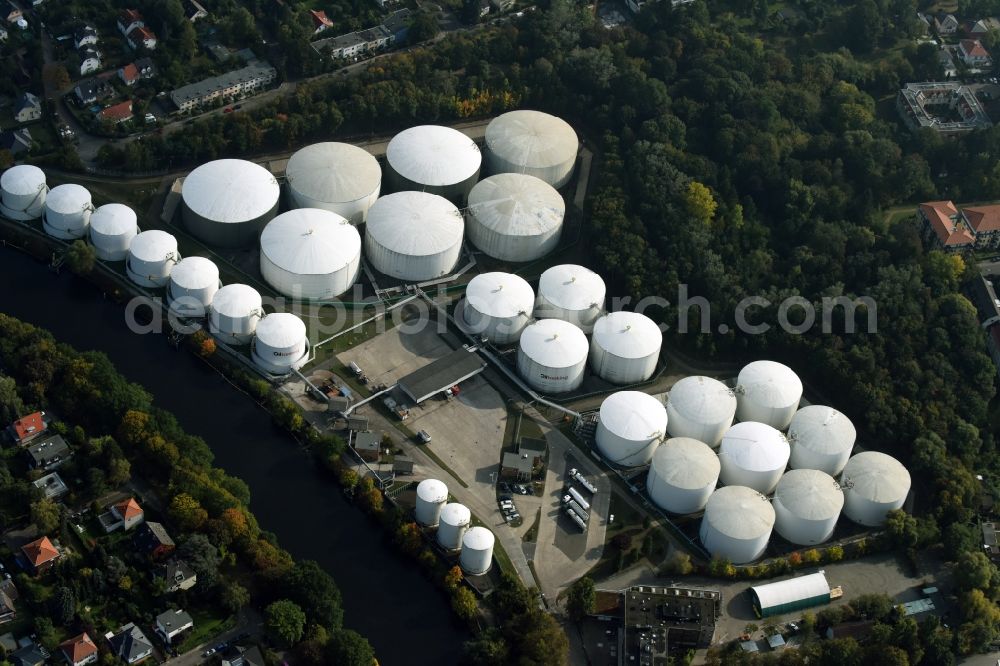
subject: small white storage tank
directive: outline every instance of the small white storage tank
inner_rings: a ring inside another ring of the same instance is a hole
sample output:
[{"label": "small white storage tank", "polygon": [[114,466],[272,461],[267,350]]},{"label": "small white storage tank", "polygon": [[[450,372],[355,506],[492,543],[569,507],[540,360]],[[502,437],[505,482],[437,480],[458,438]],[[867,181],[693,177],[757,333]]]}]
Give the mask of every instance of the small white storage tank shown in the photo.
[{"label": "small white storage tank", "polygon": [[754,421],[767,424],[779,430],[786,430],[799,405],[803,390],[801,380],[788,366],[772,361],[756,361],[745,366],[738,375],[736,392],[737,396],[737,418],[741,421]]},{"label": "small white storage tank", "polygon": [[463,310],[463,318],[470,329],[477,335],[484,336],[490,341],[500,346],[517,342],[523,330],[530,323],[534,302],[534,292],[529,284],[520,276],[501,272],[478,274],[467,285]]},{"label": "small white storage tank", "polygon": [[280,196],[280,189],[276,179],[267,169],[249,161],[237,159],[222,159],[206,163],[193,170],[184,180],[182,187],[182,216],[187,229],[203,242],[219,247],[240,247],[256,241],[262,228],[276,214]]},{"label": "small white storage tank", "polygon": [[853,456],[847,463],[841,476],[840,485],[844,489],[845,501],[844,514],[853,521],[862,525],[874,527],[884,525],[888,511],[899,509],[903,506],[911,486],[910,474],[904,466],[894,458],[883,453],[874,451],[866,451]]},{"label": "small white storage tank", "polygon": [[650,378],[655,371],[662,344],[662,333],[656,323],[644,315],[635,312],[619,311],[601,317],[594,325],[590,354],[590,365],[595,374],[612,383],[623,385],[641,382]]},{"label": "small white storage tank", "polygon": [[479,526],[475,526],[468,530],[463,537],[460,558],[460,566],[465,573],[471,575],[485,574],[491,568],[495,537],[489,529]]},{"label": "small white storage tank", "polygon": [[22,164],[9,167],[0,178],[0,211],[5,216],[14,220],[31,220],[41,217],[48,191],[45,174],[41,169],[33,165]]},{"label": "small white storage tank", "polygon": [[252,347],[252,358],[255,364],[266,372],[283,375],[302,366],[307,360],[306,326],[299,317],[294,314],[285,312],[277,312],[264,316],[256,326]]},{"label": "small white storage tank", "polygon": [[137,217],[135,213],[129,206],[118,203],[111,203],[100,206],[92,213],[90,219],[90,240],[95,249],[95,253],[98,258],[105,261],[122,261],[126,259],[131,242],[138,232]]},{"label": "small white storage tank", "polygon": [[126,265],[126,272],[130,280],[139,285],[149,287],[162,287],[167,285],[172,268],[180,260],[176,237],[166,232],[154,229],[139,233],[130,241]]},{"label": "small white storage tank", "polygon": [[418,523],[426,527],[436,527],[439,523],[441,511],[448,498],[448,489],[446,484],[436,479],[427,479],[420,482],[417,487],[416,496],[415,517]]},{"label": "small white storage tank", "polygon": [[656,448],[665,437],[668,419],[664,405],[654,397],[638,391],[619,391],[606,398],[601,405],[596,433],[596,441],[599,451],[608,462],[623,467],[633,467],[648,464]]},{"label": "small white storage tank", "polygon": [[788,430],[788,438],[791,445],[790,466],[794,469],[803,468],[821,470],[832,476],[838,476],[847,462],[856,441],[856,430],[849,418],[837,410],[827,406],[811,405],[798,410],[793,417]]},{"label": "small white storage tank", "polygon": [[688,437],[704,442],[713,448],[718,448],[724,434],[732,426],[737,407],[737,400],[733,391],[720,381],[705,376],[689,376],[680,380],[671,388],[666,401],[666,407],[669,419],[668,432],[675,437]]},{"label": "small white storage tank", "polygon": [[546,393],[561,393],[575,390],[582,383],[587,359],[588,345],[586,337],[580,329],[571,323],[555,319],[543,319],[535,322],[524,328],[520,336],[517,360],[518,372],[527,383],[537,390]]},{"label": "small white storage tank", "polygon": [[567,264],[552,267],[543,272],[540,278],[535,310],[535,317],[560,319],[575,324],[586,333],[590,333],[593,329],[594,324],[603,313],[607,287],[601,277],[589,269],[578,265]]},{"label": "small white storage tank", "polygon": [[711,447],[700,441],[685,437],[676,437],[667,440],[655,450],[647,477],[647,489],[650,499],[663,510],[676,514],[688,514],[701,511],[716,487],[720,472],[720,460]]},{"label": "small white storage tank", "polygon": [[772,503],[776,516],[775,530],[784,538],[792,543],[800,545],[815,545],[827,541],[832,535],[845,502],[844,494],[832,476],[821,471],[809,469],[790,470],[783,476],[777,485]]},{"label": "small white storage tank", "polygon": [[248,344],[252,338],[258,322],[263,315],[261,295],[247,284],[227,284],[216,292],[209,307],[209,331],[227,344],[238,345]]},{"label": "small white storage tank", "polygon": [[382,174],[377,159],[365,150],[350,144],[334,142],[325,142],[307,146],[294,153],[288,161],[285,172],[290,198],[295,208],[317,208],[336,213],[355,225],[364,223],[369,208],[379,196]]},{"label": "small white storage tank", "polygon": [[447,275],[456,267],[460,254],[464,231],[464,225],[461,214],[453,204],[443,197],[423,192],[407,191],[380,197],[369,211],[365,234],[365,254],[375,269],[385,274],[402,280],[419,281],[431,280]]},{"label": "small white storage tank", "polygon": [[751,488],[740,486],[726,486],[715,491],[707,502],[699,533],[702,544],[712,555],[725,558],[734,564],[743,564],[757,559],[765,552],[775,521],[775,511],[766,497]]},{"label": "small white storage tank", "polygon": [[64,184],[55,187],[46,195],[43,217],[43,228],[45,233],[53,237],[65,240],[72,240],[82,238],[86,235],[90,217],[94,209],[89,191],[85,188],[76,184]]},{"label": "small white storage tank", "polygon": [[361,256],[361,238],[359,232],[343,217],[327,210],[312,208],[300,208],[279,215],[266,225],[260,237],[260,269],[263,277],[276,291],[292,298],[312,300],[325,300],[334,298],[348,291],[358,278]]},{"label": "small white storage tank", "polygon": [[468,528],[471,518],[471,511],[465,506],[458,503],[448,503],[441,509],[437,537],[438,543],[444,548],[450,550],[457,550],[461,548],[463,536]]},{"label": "small white storage tank", "polygon": [[784,472],[790,456],[790,448],[784,436],[777,430],[763,423],[751,422],[740,422],[731,427],[722,438],[719,454],[721,465],[720,479],[725,485],[746,486],[767,495],[772,492]]},{"label": "small white storage tank", "polygon": [[386,147],[387,177],[394,191],[414,190],[438,194],[457,204],[463,204],[479,176],[482,158],[479,148],[473,140],[458,130],[447,127],[432,125],[423,125],[409,128],[395,135]]},{"label": "small white storage tank", "polygon": [[552,186],[533,176],[514,173],[507,173],[489,177],[476,184],[469,193],[467,212],[467,230],[470,241],[479,249],[491,257],[510,262],[525,262],[537,260],[548,254],[558,246],[562,231],[565,214],[565,204],[563,198]]},{"label": "small white storage tank", "polygon": [[219,271],[215,263],[205,257],[192,256],[183,259],[173,267],[170,273],[170,282],[167,294],[171,311],[182,317],[200,318],[205,316],[216,292],[221,286]]},{"label": "small white storage tank", "polygon": [[560,118],[542,112],[530,110],[516,110],[501,115],[489,123],[485,135],[485,147],[488,169],[491,174],[510,172],[529,174],[539,178],[557,188],[562,187],[571,178],[579,148],[579,140],[573,128]]}]

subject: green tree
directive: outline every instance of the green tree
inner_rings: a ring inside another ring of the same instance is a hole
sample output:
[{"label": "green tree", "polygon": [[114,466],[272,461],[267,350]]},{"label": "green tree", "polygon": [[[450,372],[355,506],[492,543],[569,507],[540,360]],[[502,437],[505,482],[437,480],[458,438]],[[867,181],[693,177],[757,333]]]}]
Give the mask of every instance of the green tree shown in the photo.
[{"label": "green tree", "polygon": [[918,528],[916,519],[902,510],[893,510],[888,513],[885,525],[886,533],[891,542],[895,547],[904,548],[910,548],[916,546],[918,539]]},{"label": "green tree", "polygon": [[4,423],[9,424],[26,413],[26,409],[17,391],[17,386],[16,382],[13,378],[5,376],[0,376],[0,423]]},{"label": "green tree", "polygon": [[203,534],[193,534],[186,537],[182,542],[178,550],[179,557],[190,565],[197,575],[199,586],[209,588],[215,585],[218,580],[219,570],[222,560],[218,548]]},{"label": "green tree", "polygon": [[290,600],[283,599],[274,602],[267,606],[264,613],[266,629],[271,636],[283,646],[292,647],[301,640],[305,629],[306,618],[305,614],[300,607]]},{"label": "green tree", "polygon": [[572,584],[568,590],[567,599],[567,610],[572,620],[579,622],[594,611],[596,600],[596,594],[594,582],[589,576],[584,576]]},{"label": "green tree", "polygon": [[342,598],[341,593],[334,580],[316,561],[304,560],[295,563],[281,578],[279,587],[282,594],[302,608],[311,621],[321,624],[331,632],[335,632],[342,626],[343,618]]},{"label": "green tree", "polygon": [[706,226],[710,224],[715,216],[717,204],[710,190],[704,185],[696,181],[691,181],[688,185],[684,200],[685,209],[687,213],[695,222]]},{"label": "green tree", "polygon": [[434,39],[440,31],[440,27],[437,15],[435,12],[428,10],[419,10],[412,20],[409,30],[408,37],[411,44],[416,44]]},{"label": "green tree", "polygon": [[208,513],[195,498],[187,493],[178,493],[171,501],[168,510],[171,519],[184,531],[191,531],[199,529],[208,518]]},{"label": "green tree", "polygon": [[96,261],[96,253],[93,247],[80,240],[76,240],[65,251],[65,260],[66,264],[73,273],[80,275],[87,275],[92,271]]},{"label": "green tree", "polygon": [[465,621],[470,622],[478,615],[478,605],[474,594],[466,587],[457,587],[452,595],[452,607],[457,615]]},{"label": "green tree", "polygon": [[249,606],[251,599],[249,591],[244,587],[238,583],[230,581],[221,586],[220,599],[220,603],[225,609],[231,613],[236,613],[243,608]]},{"label": "green tree", "polygon": [[60,507],[53,500],[47,499],[41,499],[31,503],[30,508],[30,519],[36,526],[39,532],[46,534],[53,532],[59,526],[60,518]]},{"label": "green tree", "polygon": [[346,666],[372,666],[375,662],[375,656],[373,648],[365,638],[353,630],[347,629],[340,629],[331,636],[327,651],[328,663]]},{"label": "green tree", "polygon": [[59,586],[56,590],[49,602],[50,615],[55,623],[62,625],[67,625],[71,623],[76,613],[76,597],[72,589],[66,586]]},{"label": "green tree", "polygon": [[998,571],[996,567],[983,552],[977,551],[975,552],[965,552],[961,554],[953,570],[954,581],[957,588],[962,591],[980,590],[985,591],[996,585]]}]

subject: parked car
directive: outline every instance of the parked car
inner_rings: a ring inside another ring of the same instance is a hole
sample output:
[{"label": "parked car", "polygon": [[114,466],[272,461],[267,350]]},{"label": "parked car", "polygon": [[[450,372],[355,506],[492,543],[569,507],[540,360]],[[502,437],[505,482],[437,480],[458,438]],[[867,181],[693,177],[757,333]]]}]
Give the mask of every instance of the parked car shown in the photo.
[{"label": "parked car", "polygon": [[431,435],[427,431],[422,429],[418,431],[417,436],[420,441],[425,444],[430,443],[432,439]]},{"label": "parked car", "polygon": [[516,491],[522,495],[528,495],[529,491],[527,487],[522,484],[518,484],[520,485],[515,486]]},{"label": "parked car", "polygon": [[497,500],[504,501],[512,501],[512,496],[508,494],[503,494],[505,495],[500,495]]},{"label": "parked car", "polygon": [[209,649],[205,651],[202,655],[202,657],[209,657],[215,654],[217,649],[213,648],[209,648]]}]

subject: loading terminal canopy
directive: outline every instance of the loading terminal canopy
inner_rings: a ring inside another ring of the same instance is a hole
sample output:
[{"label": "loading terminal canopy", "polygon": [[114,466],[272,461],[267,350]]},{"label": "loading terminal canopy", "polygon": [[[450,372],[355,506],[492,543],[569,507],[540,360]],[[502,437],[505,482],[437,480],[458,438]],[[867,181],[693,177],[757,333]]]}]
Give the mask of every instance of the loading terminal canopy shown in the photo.
[{"label": "loading terminal canopy", "polygon": [[823,573],[815,573],[774,583],[751,587],[749,590],[755,611],[759,617],[769,617],[830,602],[830,587]]},{"label": "loading terminal canopy", "polygon": [[486,364],[476,352],[462,348],[434,361],[399,380],[399,387],[415,404],[419,404],[431,396],[478,374],[485,369]]}]

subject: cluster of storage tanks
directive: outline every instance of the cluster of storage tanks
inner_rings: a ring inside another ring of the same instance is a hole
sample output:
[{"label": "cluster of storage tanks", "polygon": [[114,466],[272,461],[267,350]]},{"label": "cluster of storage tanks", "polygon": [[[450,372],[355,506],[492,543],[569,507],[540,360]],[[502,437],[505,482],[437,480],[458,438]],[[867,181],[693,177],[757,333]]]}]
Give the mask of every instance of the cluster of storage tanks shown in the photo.
[{"label": "cluster of storage tanks", "polygon": [[620,391],[605,399],[599,411],[595,436],[597,449],[609,463],[626,469],[649,465],[646,484],[649,497],[658,507],[672,514],[693,514],[704,511],[699,533],[707,551],[741,564],[759,558],[764,551],[773,531],[795,545],[815,545],[830,539],[842,513],[861,526],[884,525],[888,511],[902,507],[910,489],[910,475],[902,464],[880,452],[862,452],[851,457],[857,431],[846,416],[831,407],[814,405],[798,408],[802,395],[802,384],[791,368],[764,360],[747,365],[737,379],[735,390],[714,379],[696,376],[683,378],[674,385],[664,402],[642,392]]},{"label": "cluster of storage tanks", "polygon": [[461,504],[448,502],[448,490],[446,484],[436,479],[427,479],[418,483],[416,495],[415,518],[420,525],[431,528],[437,528],[436,538],[439,545],[448,552],[460,551],[459,559],[461,568],[466,574],[477,575],[486,573],[491,568],[495,538],[493,533],[485,527],[478,526],[470,527],[471,513],[467,507]]}]

